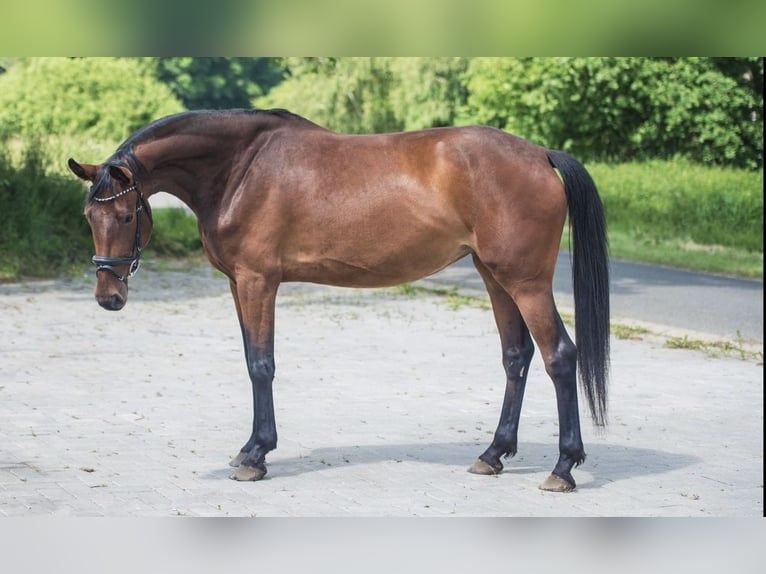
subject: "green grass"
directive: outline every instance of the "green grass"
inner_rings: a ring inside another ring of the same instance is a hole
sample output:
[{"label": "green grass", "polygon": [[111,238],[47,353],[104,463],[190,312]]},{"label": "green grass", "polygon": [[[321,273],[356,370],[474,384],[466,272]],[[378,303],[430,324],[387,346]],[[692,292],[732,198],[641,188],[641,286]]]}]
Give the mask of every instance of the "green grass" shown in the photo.
[{"label": "green grass", "polygon": [[692,350],[704,353],[712,357],[734,357],[743,360],[748,360],[763,364],[763,352],[747,348],[741,340],[729,341],[706,341],[695,339],[691,339],[687,336],[681,337],[671,337],[666,340],[664,344],[664,348]]},{"label": "green grass", "polygon": [[31,145],[17,152],[17,159],[13,158],[8,148],[0,146],[0,242],[0,281],[13,281],[24,277],[41,278],[70,273],[87,254],[92,247],[88,226],[82,215],[82,207],[85,194],[81,184],[75,179],[49,173],[46,167],[49,163],[42,146]]},{"label": "green grass", "polygon": [[650,333],[648,329],[641,327],[619,324],[611,324],[611,334],[621,340],[641,340],[646,335]]},{"label": "green grass", "polygon": [[487,310],[491,308],[489,302],[473,296],[462,294],[457,287],[449,288],[451,289],[427,287],[407,283],[394,288],[393,291],[397,294],[405,296],[409,298],[414,298],[420,295],[433,295],[444,299],[449,309],[455,311],[465,307],[476,307]]},{"label": "green grass", "polygon": [[[611,258],[753,279],[763,279],[763,171],[746,171],[694,165],[684,161],[653,161],[614,165],[596,164],[587,166],[597,185],[606,210]],[[562,241],[562,250],[569,249],[566,229]]]},{"label": "green grass", "polygon": [[720,246],[763,253],[763,171],[736,170],[697,165],[678,160],[612,165],[597,164],[587,166],[597,184],[604,204],[610,230],[627,233],[631,236],[651,242],[671,239],[692,242],[699,245]]},{"label": "green grass", "polygon": [[[690,240],[674,239],[649,239],[636,237],[634,233],[609,228],[610,257],[614,259],[637,262],[688,270],[751,279],[763,279],[763,253],[717,245],[700,245]],[[566,249],[566,244],[563,240],[562,247]]]}]

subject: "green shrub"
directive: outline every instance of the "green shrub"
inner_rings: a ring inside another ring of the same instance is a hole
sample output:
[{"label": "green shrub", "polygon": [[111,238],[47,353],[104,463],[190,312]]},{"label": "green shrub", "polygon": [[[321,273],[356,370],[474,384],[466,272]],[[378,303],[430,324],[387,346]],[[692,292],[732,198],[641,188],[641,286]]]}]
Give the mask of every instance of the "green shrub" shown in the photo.
[{"label": "green shrub", "polygon": [[763,94],[757,78],[760,60],[741,58],[734,63],[749,67],[750,81],[722,72],[728,62],[705,58],[477,58],[471,61],[466,77],[469,113],[477,122],[492,125],[551,148],[569,151],[583,160],[617,162],[682,157],[699,163],[755,169],[763,166]]},{"label": "green shrub", "polygon": [[172,94],[169,88],[156,79],[154,65],[151,61],[132,58],[30,58],[16,63],[5,73],[0,76],[0,129],[6,136],[39,137],[70,135],[113,141],[120,141],[139,128],[160,117],[183,110],[183,106]]},{"label": "green shrub", "polygon": [[82,184],[76,179],[48,173],[45,166],[47,162],[39,145],[30,144],[21,152],[22,158],[18,166],[11,160],[4,147],[0,149],[0,252],[0,280],[10,280],[25,276],[32,277],[48,277],[70,270],[74,264],[87,261],[91,255],[92,243],[89,227],[82,213],[85,194]]},{"label": "green shrub", "polygon": [[192,254],[201,251],[202,245],[195,217],[182,208],[162,208],[153,211],[153,227],[152,236],[147,251],[162,256],[178,257]]},{"label": "green shrub", "polygon": [[276,107],[286,108],[330,129],[346,133],[381,133],[451,125],[457,122],[459,113],[464,106],[466,95],[462,80],[468,62],[467,58],[396,58],[388,57],[354,58],[287,58],[282,62],[289,73],[287,79],[273,88],[266,96],[254,99],[254,106],[262,108]]}]

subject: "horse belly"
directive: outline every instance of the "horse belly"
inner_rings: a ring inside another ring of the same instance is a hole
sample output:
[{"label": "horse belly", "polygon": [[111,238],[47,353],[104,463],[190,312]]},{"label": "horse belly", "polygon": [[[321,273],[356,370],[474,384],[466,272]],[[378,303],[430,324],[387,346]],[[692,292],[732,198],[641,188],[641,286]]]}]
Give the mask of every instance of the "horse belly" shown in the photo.
[{"label": "horse belly", "polygon": [[310,245],[283,260],[283,281],[301,281],[349,287],[386,287],[414,281],[437,272],[459,259],[471,251],[464,233],[441,226],[436,228],[413,225],[400,224],[359,226],[344,233],[317,233]]}]

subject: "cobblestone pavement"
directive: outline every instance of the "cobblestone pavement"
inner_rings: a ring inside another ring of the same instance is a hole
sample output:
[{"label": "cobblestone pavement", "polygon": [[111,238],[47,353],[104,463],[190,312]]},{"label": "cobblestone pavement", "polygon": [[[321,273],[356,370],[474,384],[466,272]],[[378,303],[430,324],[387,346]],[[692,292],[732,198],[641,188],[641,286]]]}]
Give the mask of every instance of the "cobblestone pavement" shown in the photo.
[{"label": "cobblestone pavement", "polygon": [[187,270],[144,269],[132,281],[128,306],[119,313],[104,312],[92,299],[93,275],[76,279],[0,286],[0,515],[133,516],[761,516],[763,511],[763,365],[759,360],[708,356],[698,351],[664,348],[658,339],[612,340],[611,415],[607,433],[598,434],[581,408],[587,461],[573,472],[579,489],[567,495],[537,490],[557,459],[557,427],[553,387],[536,355],[530,372],[520,430],[518,454],[498,477],[475,476],[465,471],[491,440],[505,387],[498,339],[488,306],[481,300],[423,292],[337,289],[310,285],[283,285],[278,298],[275,395],[279,448],[267,457],[269,475],[258,484],[230,481],[228,462],[248,436],[251,422],[251,400],[238,327],[226,279],[206,267]]}]

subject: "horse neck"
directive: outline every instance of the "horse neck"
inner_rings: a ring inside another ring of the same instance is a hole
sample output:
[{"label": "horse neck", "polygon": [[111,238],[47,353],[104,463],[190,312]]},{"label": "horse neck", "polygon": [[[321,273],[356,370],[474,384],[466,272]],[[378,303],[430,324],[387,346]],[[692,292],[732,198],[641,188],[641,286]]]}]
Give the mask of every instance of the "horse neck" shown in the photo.
[{"label": "horse neck", "polygon": [[233,166],[241,164],[239,160],[243,153],[250,153],[257,148],[258,130],[227,122],[218,129],[203,129],[167,135],[134,145],[134,153],[147,172],[149,182],[145,194],[150,196],[157,192],[162,191],[178,197],[198,215],[220,199],[226,181],[230,178]]}]

